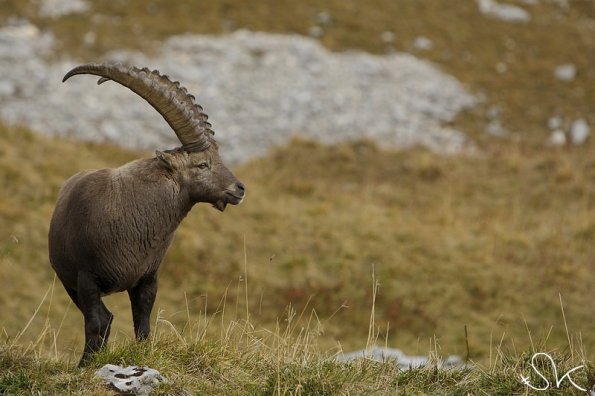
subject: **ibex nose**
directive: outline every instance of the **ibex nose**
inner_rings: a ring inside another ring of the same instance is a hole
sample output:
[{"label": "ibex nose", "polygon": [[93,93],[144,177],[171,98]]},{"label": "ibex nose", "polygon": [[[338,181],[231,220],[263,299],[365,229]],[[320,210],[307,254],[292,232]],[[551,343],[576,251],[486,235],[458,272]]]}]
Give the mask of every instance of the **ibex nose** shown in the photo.
[{"label": "ibex nose", "polygon": [[236,183],[236,187],[238,191],[239,193],[240,191],[241,196],[244,196],[245,194],[245,185],[243,183],[239,182]]}]

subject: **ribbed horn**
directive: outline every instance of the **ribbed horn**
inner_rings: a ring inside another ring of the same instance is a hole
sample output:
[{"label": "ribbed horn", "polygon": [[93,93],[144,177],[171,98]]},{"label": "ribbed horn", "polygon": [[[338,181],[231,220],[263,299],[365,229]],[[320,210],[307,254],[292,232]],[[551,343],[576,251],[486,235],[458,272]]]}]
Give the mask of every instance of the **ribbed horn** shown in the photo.
[{"label": "ribbed horn", "polygon": [[62,80],[64,82],[74,75],[81,74],[90,74],[99,76],[98,85],[110,80],[114,81],[128,88],[143,98],[160,113],[176,134],[186,151],[201,151],[207,149],[210,145],[213,133],[207,116],[200,105],[194,103],[195,97],[177,82],[172,82],[167,75],[161,75],[158,70],[151,71],[147,68],[139,69],[133,66],[128,67],[118,63],[114,64],[87,64],[78,66],[69,71]]}]

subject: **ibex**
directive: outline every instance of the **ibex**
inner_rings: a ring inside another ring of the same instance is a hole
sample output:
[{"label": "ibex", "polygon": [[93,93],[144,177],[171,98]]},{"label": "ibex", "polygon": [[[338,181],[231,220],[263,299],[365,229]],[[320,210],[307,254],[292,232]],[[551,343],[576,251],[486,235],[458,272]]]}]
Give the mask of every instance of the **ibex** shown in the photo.
[{"label": "ibex", "polygon": [[131,302],[135,336],[139,340],[147,339],[150,331],[150,317],[157,290],[157,272],[177,227],[195,204],[201,202],[209,203],[222,212],[228,203],[234,205],[241,203],[245,195],[245,187],[222,162],[211,126],[201,106],[194,103],[195,98],[176,82],[158,72],[115,64],[88,64],[75,67],[64,76],[63,82],[78,74],[92,74],[100,77],[98,84],[112,80],[128,88],[143,98],[159,112],[174,131],[182,145],[172,150],[156,151],[156,157],[133,161],[115,169],[88,170],[76,174],[66,181],[60,191],[49,228],[49,255],[51,264],[70,297],[84,315],[85,343],[84,350],[79,366],[85,365],[93,353],[97,351],[107,342],[113,317],[102,301],[102,296],[117,292],[127,291]]}]

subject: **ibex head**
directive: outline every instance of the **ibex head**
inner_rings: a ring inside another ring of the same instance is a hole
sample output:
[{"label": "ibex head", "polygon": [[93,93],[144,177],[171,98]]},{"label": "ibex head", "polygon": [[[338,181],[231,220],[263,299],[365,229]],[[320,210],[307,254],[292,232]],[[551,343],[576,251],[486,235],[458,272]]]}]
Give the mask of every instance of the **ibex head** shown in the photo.
[{"label": "ibex head", "polygon": [[99,76],[98,84],[113,80],[130,89],[143,98],[160,113],[176,134],[183,146],[176,149],[156,152],[156,156],[175,181],[179,184],[181,189],[187,192],[191,203],[204,202],[210,203],[223,212],[227,204],[240,204],[245,194],[245,187],[223,163],[219,155],[213,132],[207,116],[200,105],[194,103],[194,97],[178,82],[172,82],[167,75],[161,75],[158,70],[140,69],[119,64],[88,64],[76,67],[64,75],[63,82],[76,74],[91,74]]},{"label": "ibex head", "polygon": [[219,155],[217,147],[213,142],[207,149],[196,152],[189,152],[181,148],[163,152],[157,151],[156,156],[178,182],[181,187],[187,189],[191,203],[204,202],[212,203],[218,209],[223,211],[228,203],[235,205],[241,203],[245,194],[245,187],[223,163]]}]

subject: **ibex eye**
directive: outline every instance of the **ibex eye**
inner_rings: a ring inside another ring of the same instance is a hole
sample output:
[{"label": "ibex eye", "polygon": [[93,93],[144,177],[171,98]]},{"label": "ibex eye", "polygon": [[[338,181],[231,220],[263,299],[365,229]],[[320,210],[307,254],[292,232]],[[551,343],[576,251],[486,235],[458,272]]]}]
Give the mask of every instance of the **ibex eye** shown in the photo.
[{"label": "ibex eye", "polygon": [[209,166],[208,162],[202,162],[198,164],[197,167],[201,169],[205,169],[209,167]]}]

